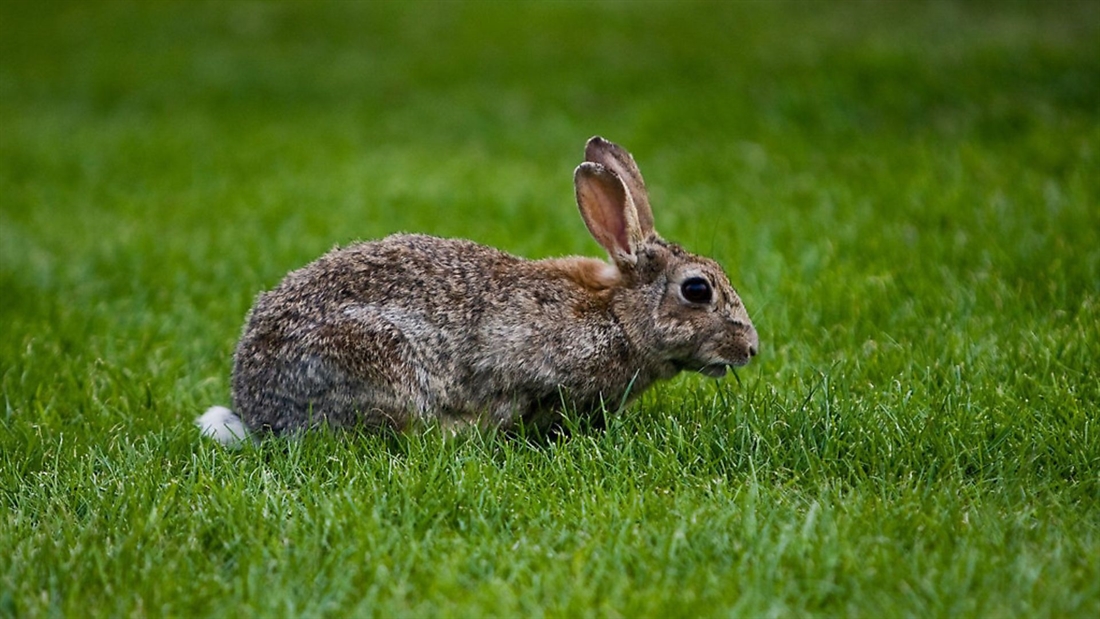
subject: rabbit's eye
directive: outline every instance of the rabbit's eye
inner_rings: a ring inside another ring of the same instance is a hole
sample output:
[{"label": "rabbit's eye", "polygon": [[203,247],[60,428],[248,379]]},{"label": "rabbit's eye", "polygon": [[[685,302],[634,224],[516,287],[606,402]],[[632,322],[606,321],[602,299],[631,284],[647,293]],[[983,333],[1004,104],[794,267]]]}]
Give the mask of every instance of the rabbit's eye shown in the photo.
[{"label": "rabbit's eye", "polygon": [[710,284],[706,279],[699,277],[694,277],[686,280],[681,284],[681,293],[686,301],[693,303],[709,303],[712,298],[712,290]]}]

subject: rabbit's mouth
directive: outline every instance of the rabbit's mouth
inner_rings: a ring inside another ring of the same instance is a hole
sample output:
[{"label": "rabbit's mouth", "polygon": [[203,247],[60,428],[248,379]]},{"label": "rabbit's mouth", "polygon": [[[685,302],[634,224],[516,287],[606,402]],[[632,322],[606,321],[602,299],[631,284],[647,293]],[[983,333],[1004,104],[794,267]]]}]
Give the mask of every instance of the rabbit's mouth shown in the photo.
[{"label": "rabbit's mouth", "polygon": [[676,365],[678,371],[693,371],[712,378],[723,378],[731,364],[720,361],[701,364],[698,362],[678,362]]}]

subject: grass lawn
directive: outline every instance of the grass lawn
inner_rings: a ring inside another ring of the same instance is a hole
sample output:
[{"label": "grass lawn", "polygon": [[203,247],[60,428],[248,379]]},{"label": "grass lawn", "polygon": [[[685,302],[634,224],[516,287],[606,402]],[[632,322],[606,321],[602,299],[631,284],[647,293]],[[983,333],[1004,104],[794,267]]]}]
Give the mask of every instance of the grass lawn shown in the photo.
[{"label": "grass lawn", "polygon": [[[9,2],[0,8],[0,617],[89,616],[1100,616],[1100,10],[1097,2],[327,3]],[[199,438],[191,420],[211,404],[228,404],[232,349],[253,296],[335,245],[403,230],[470,238],[530,257],[600,253],[575,210],[571,175],[593,133],[632,150],[647,178],[661,233],[725,264],[761,335],[761,356],[722,383],[688,374],[654,388],[600,431],[542,445],[496,436],[315,436],[231,452]]]}]

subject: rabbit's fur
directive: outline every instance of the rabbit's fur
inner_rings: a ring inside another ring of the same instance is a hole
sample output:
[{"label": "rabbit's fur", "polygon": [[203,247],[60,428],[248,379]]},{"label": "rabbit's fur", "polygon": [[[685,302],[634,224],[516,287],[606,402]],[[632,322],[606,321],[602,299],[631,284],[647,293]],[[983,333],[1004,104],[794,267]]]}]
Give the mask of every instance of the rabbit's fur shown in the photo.
[{"label": "rabbit's fur", "polygon": [[289,275],[272,291],[259,295],[248,317],[233,360],[232,393],[236,414],[216,406],[198,421],[204,432],[228,444],[239,435],[241,420],[251,435],[284,434],[324,425],[405,428],[420,420],[447,426],[470,423],[508,428],[519,422],[545,426],[555,420],[563,405],[587,413],[639,394],[656,381],[689,369],[717,377],[755,356],[759,338],[741,301],[717,262],[691,254],[656,235],[644,182],[631,156],[619,146],[595,136],[586,144],[586,161],[575,170],[576,197],[583,218],[594,238],[609,252],[610,262],[578,257],[530,261],[469,241],[402,234],[336,249]]}]

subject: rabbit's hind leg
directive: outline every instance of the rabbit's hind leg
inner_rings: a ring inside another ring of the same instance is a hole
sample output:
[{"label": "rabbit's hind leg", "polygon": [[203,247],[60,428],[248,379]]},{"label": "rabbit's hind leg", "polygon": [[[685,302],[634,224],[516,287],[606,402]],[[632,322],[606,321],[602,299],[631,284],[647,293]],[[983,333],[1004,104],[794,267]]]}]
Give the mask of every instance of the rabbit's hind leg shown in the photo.
[{"label": "rabbit's hind leg", "polygon": [[260,435],[285,435],[320,427],[389,427],[400,430],[408,425],[411,413],[418,413],[415,374],[408,362],[412,353],[402,333],[384,323],[345,319],[322,324],[293,338],[284,337],[282,342],[273,346],[259,338],[248,339],[238,351],[233,382],[234,409],[249,430]]},{"label": "rabbit's hind leg", "polygon": [[314,412],[324,424],[343,427],[356,426],[369,428],[388,427],[402,431],[415,419],[425,415],[426,403],[415,368],[419,366],[416,354],[401,331],[384,319],[368,320],[349,318],[321,326],[316,333],[317,349],[325,351],[324,357],[319,360],[323,366],[316,368],[311,396]]}]

